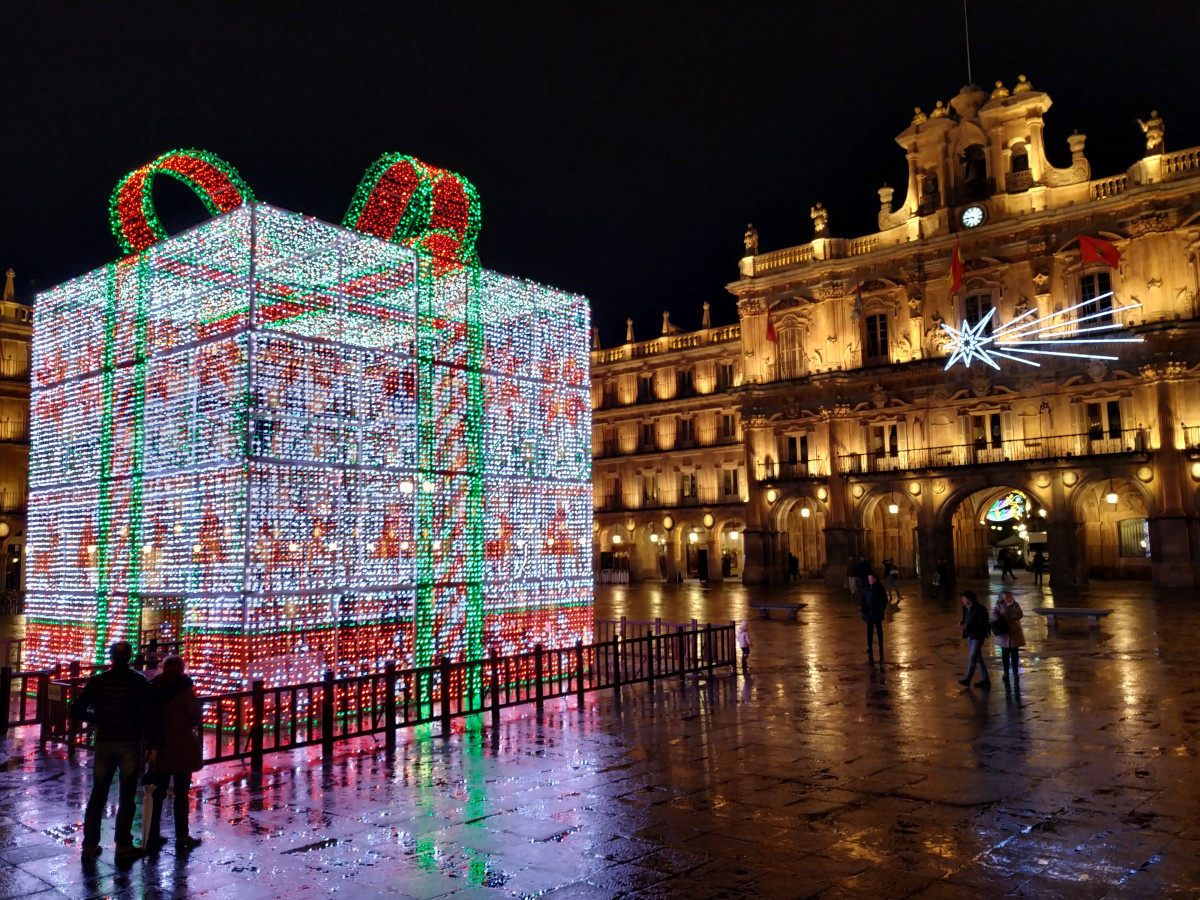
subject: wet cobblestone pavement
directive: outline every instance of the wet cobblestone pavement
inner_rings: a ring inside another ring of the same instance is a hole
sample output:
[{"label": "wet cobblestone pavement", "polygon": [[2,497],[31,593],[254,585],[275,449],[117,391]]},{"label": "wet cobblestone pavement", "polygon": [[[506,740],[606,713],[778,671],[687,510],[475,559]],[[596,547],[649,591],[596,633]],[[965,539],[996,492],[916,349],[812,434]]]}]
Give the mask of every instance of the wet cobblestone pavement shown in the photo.
[{"label": "wet cobblestone pavement", "polygon": [[[335,759],[322,763],[314,750],[272,756],[260,781],[240,765],[211,766],[198,775],[192,828],[205,842],[188,855],[169,849],[124,865],[112,859],[110,808],[99,859],[82,860],[79,843],[89,778],[86,753],[72,764],[59,749],[38,750],[32,729],[18,730],[0,745],[0,898],[209,898],[511,898],[924,898],[1194,898],[1200,896],[1200,810],[1197,766],[1200,684],[1194,657],[1200,634],[1200,597],[1193,593],[1155,596],[1144,583],[1102,586],[1062,604],[1113,607],[1096,634],[1083,623],[1064,622],[1053,635],[1031,610],[1047,598],[1024,577],[1018,589],[1028,641],[1019,693],[1002,685],[996,654],[991,692],[959,686],[967,661],[955,604],[910,596],[888,612],[886,664],[868,666],[856,601],[813,582],[769,594],[806,603],[798,623],[751,618],[752,673],[629,688],[619,710],[610,693],[548,704],[539,721],[532,708],[509,712],[498,733],[468,727],[443,742],[434,729],[403,733],[393,759],[371,741],[340,746]],[[747,601],[767,592],[687,586],[598,587],[596,616],[721,621],[744,617]]]}]

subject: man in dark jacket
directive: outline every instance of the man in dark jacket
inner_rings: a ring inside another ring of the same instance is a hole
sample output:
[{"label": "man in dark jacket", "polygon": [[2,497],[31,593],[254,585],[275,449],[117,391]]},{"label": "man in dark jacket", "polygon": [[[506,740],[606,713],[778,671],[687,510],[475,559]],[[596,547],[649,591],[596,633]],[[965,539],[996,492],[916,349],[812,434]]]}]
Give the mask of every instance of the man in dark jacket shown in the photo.
[{"label": "man in dark jacket", "polygon": [[882,625],[888,602],[886,591],[875,575],[872,573],[867,575],[867,585],[861,600],[861,613],[867,627],[867,647],[869,659],[873,662],[872,641],[872,630],[877,636],[881,663],[883,662],[884,654]]},{"label": "man in dark jacket", "polygon": [[110,647],[111,668],[90,678],[70,707],[70,716],[75,719],[92,722],[94,726],[93,788],[85,811],[83,849],[85,857],[100,854],[101,821],[113,778],[119,770],[119,797],[115,840],[117,857],[136,856],[142,852],[133,845],[132,829],[138,783],[142,768],[142,734],[148,687],[143,675],[130,667],[134,649],[128,642],[117,642]]},{"label": "man in dark jacket", "polygon": [[960,622],[963,630],[963,637],[969,641],[969,665],[966,677],[958,683],[968,687],[977,665],[982,679],[976,685],[982,688],[990,688],[990,678],[986,668],[983,653],[984,644],[990,634],[989,614],[987,609],[978,602],[976,593],[972,590],[964,590],[960,596],[963,610]]}]

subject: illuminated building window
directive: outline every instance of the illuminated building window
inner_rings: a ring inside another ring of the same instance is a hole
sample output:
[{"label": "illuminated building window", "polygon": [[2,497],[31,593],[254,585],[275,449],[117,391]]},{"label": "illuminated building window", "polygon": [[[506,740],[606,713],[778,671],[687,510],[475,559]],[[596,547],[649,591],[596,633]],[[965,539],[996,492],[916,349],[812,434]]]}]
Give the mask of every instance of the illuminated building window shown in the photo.
[{"label": "illuminated building window", "polygon": [[1117,523],[1118,531],[1119,554],[1120,558],[1146,558],[1151,557],[1149,539],[1148,520],[1143,518],[1132,518],[1122,520]]},{"label": "illuminated building window", "polygon": [[637,391],[637,402],[642,403],[651,402],[656,399],[653,380],[653,375],[638,376]]},{"label": "illuminated building window", "polygon": [[898,456],[899,450],[899,429],[896,423],[870,426],[870,453],[877,457],[887,456],[892,457]]},{"label": "illuminated building window", "polygon": [[684,499],[693,498],[697,497],[697,483],[696,474],[694,473],[681,473],[679,483],[679,496]]},{"label": "illuminated building window", "polygon": [[[969,324],[975,326],[992,308],[992,298],[990,294],[979,294],[966,297],[964,301],[964,317]],[[989,335],[993,333],[994,316],[984,327],[985,333]]]},{"label": "illuminated building window", "polygon": [[873,362],[888,361],[888,328],[886,314],[878,314],[865,317],[864,323],[865,336],[864,345],[864,362]]},{"label": "illuminated building window", "polygon": [[1083,327],[1092,327],[1113,324],[1112,308],[1113,300],[1110,274],[1106,271],[1100,271],[1081,276],[1080,287],[1082,304],[1077,311],[1077,318],[1082,319],[1089,316],[1097,316],[1083,323]]},{"label": "illuminated building window", "polygon": [[718,391],[726,391],[730,389],[734,386],[734,364],[719,363],[716,368],[717,388]]},{"label": "illuminated building window", "polygon": [[739,495],[739,481],[737,469],[723,469],[723,493],[726,497]]},{"label": "illuminated building window", "polygon": [[737,433],[736,424],[736,415],[732,414],[722,414],[722,436],[726,438],[735,438]]},{"label": "illuminated building window", "polygon": [[693,377],[693,370],[689,369],[681,369],[676,372],[676,397],[683,398],[695,396],[695,391]]},{"label": "illuminated building window", "polygon": [[643,450],[651,450],[656,449],[655,426],[653,423],[643,423],[641,430],[641,441]]},{"label": "illuminated building window", "polygon": [[781,378],[796,378],[804,375],[804,357],[801,342],[801,333],[799,327],[788,327],[780,330],[779,337],[779,374]]},{"label": "illuminated building window", "polygon": [[658,498],[658,485],[657,474],[653,473],[648,473],[643,475],[643,503],[649,503],[656,502]]},{"label": "illuminated building window", "polygon": [[680,418],[677,424],[677,439],[679,443],[692,443],[695,439],[695,418]]},{"label": "illuminated building window", "polygon": [[1091,402],[1086,404],[1089,440],[1120,439],[1122,432],[1122,425],[1120,401],[1115,400],[1100,402]]}]

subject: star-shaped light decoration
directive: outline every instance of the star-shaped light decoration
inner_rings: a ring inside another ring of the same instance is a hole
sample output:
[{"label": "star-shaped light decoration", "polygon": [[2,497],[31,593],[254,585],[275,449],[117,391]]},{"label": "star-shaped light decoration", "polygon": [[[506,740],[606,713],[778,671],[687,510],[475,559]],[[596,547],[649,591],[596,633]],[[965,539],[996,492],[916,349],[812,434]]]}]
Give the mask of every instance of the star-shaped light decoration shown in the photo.
[{"label": "star-shaped light decoration", "polygon": [[996,369],[1001,368],[994,358],[1001,357],[1034,366],[1041,366],[1028,356],[1037,355],[1113,360],[1119,357],[1091,353],[1081,353],[1052,349],[1065,345],[1104,345],[1142,342],[1142,337],[1115,337],[1096,333],[1119,331],[1122,327],[1113,320],[1108,323],[1080,328],[1079,324],[1105,317],[1111,318],[1118,312],[1138,308],[1140,303],[1100,310],[1071,321],[1042,325],[1046,321],[1113,296],[1112,291],[1081,302],[1060,313],[1054,313],[1022,323],[1035,309],[1028,310],[994,333],[988,333],[987,328],[995,312],[994,308],[974,324],[965,321],[960,330],[943,323],[942,327],[950,337],[949,347],[951,354],[945,370],[959,362],[968,367],[977,359]]}]

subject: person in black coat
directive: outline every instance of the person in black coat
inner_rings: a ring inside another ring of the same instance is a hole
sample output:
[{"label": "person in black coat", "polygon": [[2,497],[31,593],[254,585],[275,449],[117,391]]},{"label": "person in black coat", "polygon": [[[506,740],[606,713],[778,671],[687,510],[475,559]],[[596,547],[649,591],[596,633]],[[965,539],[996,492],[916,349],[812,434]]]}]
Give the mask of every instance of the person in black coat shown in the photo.
[{"label": "person in black coat", "polygon": [[975,685],[982,688],[990,688],[990,678],[983,658],[983,647],[990,634],[990,618],[988,610],[978,601],[976,593],[968,588],[960,596],[963,609],[960,621],[963,636],[969,642],[969,665],[966,677],[958,682],[965,686],[969,686],[976,667],[980,669],[981,680]]},{"label": "person in black coat", "polygon": [[872,631],[877,635],[880,659],[882,663],[884,656],[883,633],[882,626],[884,617],[888,604],[888,597],[883,585],[879,581],[873,573],[867,576],[867,585],[862,596],[861,605],[861,615],[867,627],[867,647],[869,660],[873,661],[872,640]]},{"label": "person in black coat", "polygon": [[69,714],[72,719],[94,723],[93,786],[86,808],[84,821],[83,852],[86,857],[100,854],[101,821],[113,779],[119,771],[119,794],[115,840],[117,857],[135,856],[142,852],[133,845],[132,827],[135,811],[138,781],[142,768],[142,741],[148,689],[145,677],[130,666],[133,655],[132,645],[123,641],[112,644],[109,653],[112,664],[108,670],[91,677],[71,704]]},{"label": "person in black coat", "polygon": [[169,783],[173,780],[173,806],[176,849],[186,851],[201,843],[200,839],[190,836],[188,825],[188,808],[192,774],[203,766],[202,752],[196,730],[201,723],[202,713],[191,679],[185,676],[183,659],[173,655],[164,661],[162,672],[150,682],[150,711],[146,728],[149,763],[148,781],[154,785],[147,843],[153,849],[166,842],[160,835],[162,810]]}]

